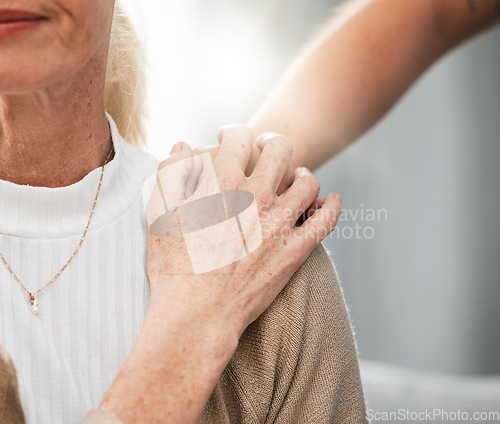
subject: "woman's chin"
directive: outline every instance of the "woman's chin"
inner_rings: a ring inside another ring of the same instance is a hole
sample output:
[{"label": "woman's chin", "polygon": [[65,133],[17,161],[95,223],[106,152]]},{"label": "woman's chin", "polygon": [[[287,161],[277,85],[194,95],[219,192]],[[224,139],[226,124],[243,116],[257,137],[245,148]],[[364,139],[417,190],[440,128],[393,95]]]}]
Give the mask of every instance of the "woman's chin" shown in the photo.
[{"label": "woman's chin", "polygon": [[61,61],[54,58],[47,49],[40,48],[37,43],[4,43],[0,37],[0,94],[18,94],[35,91],[45,85],[48,80],[54,78],[54,71]]},{"label": "woman's chin", "polygon": [[26,71],[20,70],[17,72],[5,71],[0,64],[0,95],[20,95],[33,93],[48,88],[54,84],[54,80],[50,76],[39,73],[34,73],[28,76]]},{"label": "woman's chin", "polygon": [[54,87],[62,84],[66,85],[74,80],[74,76],[86,75],[100,58],[96,57],[100,51],[93,51],[90,43],[84,44],[80,43],[79,48],[68,48],[53,42],[33,43],[28,42],[10,45],[2,43],[0,38],[0,95],[9,94],[24,94]]},{"label": "woman's chin", "polygon": [[[71,57],[54,54],[46,49],[45,51],[40,49],[38,54],[24,54],[23,49],[13,49],[7,52],[2,47],[0,42],[0,95],[13,94],[26,94],[49,88],[58,84],[58,82],[67,81],[69,77],[77,72],[82,66],[80,61],[75,60]],[[67,60],[60,60],[64,56]],[[58,61],[54,58],[58,56]]]},{"label": "woman's chin", "polygon": [[38,72],[36,73],[28,71],[26,68],[16,67],[13,70],[12,67],[6,68],[3,63],[0,63],[0,95],[7,95],[26,94],[35,92],[49,85],[44,77]]}]

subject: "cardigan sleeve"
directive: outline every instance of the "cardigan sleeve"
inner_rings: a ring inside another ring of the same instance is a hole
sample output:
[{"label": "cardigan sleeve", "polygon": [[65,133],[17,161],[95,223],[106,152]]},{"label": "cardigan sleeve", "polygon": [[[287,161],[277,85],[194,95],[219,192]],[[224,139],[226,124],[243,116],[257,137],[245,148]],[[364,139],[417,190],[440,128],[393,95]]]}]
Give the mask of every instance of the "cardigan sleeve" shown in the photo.
[{"label": "cardigan sleeve", "polygon": [[237,350],[216,387],[204,412],[202,423],[246,424],[263,423],[303,424],[342,423],[367,423],[356,348],[348,314],[336,273],[328,255],[322,246],[318,246],[289,282],[274,302],[244,333]]}]

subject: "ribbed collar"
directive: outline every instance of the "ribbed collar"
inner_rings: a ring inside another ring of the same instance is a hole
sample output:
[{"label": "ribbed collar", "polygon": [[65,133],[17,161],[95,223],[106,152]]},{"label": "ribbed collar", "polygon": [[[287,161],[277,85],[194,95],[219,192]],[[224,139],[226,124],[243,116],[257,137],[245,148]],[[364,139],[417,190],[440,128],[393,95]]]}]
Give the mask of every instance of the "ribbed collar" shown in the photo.
[{"label": "ribbed collar", "polygon": [[[63,238],[81,234],[86,226],[98,185],[101,172],[101,166],[89,172],[82,180],[69,186],[58,188],[34,187],[27,185],[20,185],[0,179],[0,234],[29,238],[51,239],[56,238]],[[120,135],[112,118],[108,115],[115,152],[115,156],[105,167],[102,186],[90,229],[95,229],[116,219],[130,204],[132,191],[136,193],[141,189],[126,180],[126,167],[127,161],[124,157],[124,150],[133,146],[128,146]],[[126,192],[125,197],[119,194]]]}]

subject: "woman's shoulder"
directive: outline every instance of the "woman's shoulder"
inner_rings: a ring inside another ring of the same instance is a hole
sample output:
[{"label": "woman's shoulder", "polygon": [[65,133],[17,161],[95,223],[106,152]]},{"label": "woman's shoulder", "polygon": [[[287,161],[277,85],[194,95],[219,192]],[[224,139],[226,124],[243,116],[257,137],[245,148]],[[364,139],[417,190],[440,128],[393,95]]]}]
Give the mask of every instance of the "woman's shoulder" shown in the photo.
[{"label": "woman's shoulder", "polygon": [[118,160],[117,166],[120,170],[120,187],[122,187],[121,193],[123,199],[129,199],[134,202],[139,194],[142,198],[141,207],[145,208],[154,187],[159,160],[156,156],[142,147],[136,146],[129,143],[117,132],[114,135],[115,151],[117,152]]},{"label": "woman's shoulder", "polygon": [[319,244],[295,273],[281,293],[264,313],[247,328],[240,340],[239,346],[215,390],[205,411],[204,422],[238,422],[242,423],[269,422],[283,423],[298,422],[314,422],[318,424],[332,422],[365,422],[363,397],[359,375],[357,353],[349,317],[335,268],[325,248]]},{"label": "woman's shoulder", "polygon": [[342,291],[336,271],[328,253],[321,243],[314,249],[306,260],[294,274],[285,287],[266,311],[253,323],[249,326],[241,339],[244,344],[240,346],[250,350],[255,346],[255,342],[262,343],[267,343],[266,350],[272,345],[278,354],[284,350],[292,351],[304,348],[302,339],[307,335],[308,342],[312,340],[315,335],[320,337],[331,330],[335,321],[338,325],[342,320],[349,322]]},{"label": "woman's shoulder", "polygon": [[122,143],[122,156],[128,168],[138,172],[144,179],[156,172],[159,163],[159,159],[145,148],[132,145],[123,140]]},{"label": "woman's shoulder", "polygon": [[131,176],[134,183],[143,182],[152,174],[156,171],[159,161],[151,152],[147,151],[145,147],[140,146],[140,147],[130,143],[123,137],[111,115],[108,112],[106,115],[110,126],[115,152],[115,161],[117,168],[123,168],[128,176]]}]

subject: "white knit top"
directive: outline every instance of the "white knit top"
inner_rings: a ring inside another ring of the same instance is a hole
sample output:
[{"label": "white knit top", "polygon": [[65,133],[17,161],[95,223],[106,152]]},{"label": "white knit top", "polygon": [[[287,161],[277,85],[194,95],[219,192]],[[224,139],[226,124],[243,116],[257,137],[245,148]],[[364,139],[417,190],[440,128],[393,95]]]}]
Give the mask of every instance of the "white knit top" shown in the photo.
[{"label": "white knit top", "polygon": [[[126,143],[119,134],[114,123],[109,116],[116,156],[105,168],[101,192],[87,236],[77,255],[59,278],[49,287],[37,295],[40,312],[38,316],[32,314],[26,293],[19,287],[4,265],[0,261],[0,342],[12,357],[18,373],[21,399],[28,424],[70,424],[80,422],[89,410],[98,405],[130,350],[144,317],[149,299],[149,289],[146,272],[146,241],[143,184],[156,170],[158,162],[152,155]],[[86,225],[102,169],[96,168],[76,184],[61,188],[50,188],[23,186],[0,180],[0,250],[28,290],[34,292],[52,278],[72,254]]]}]

